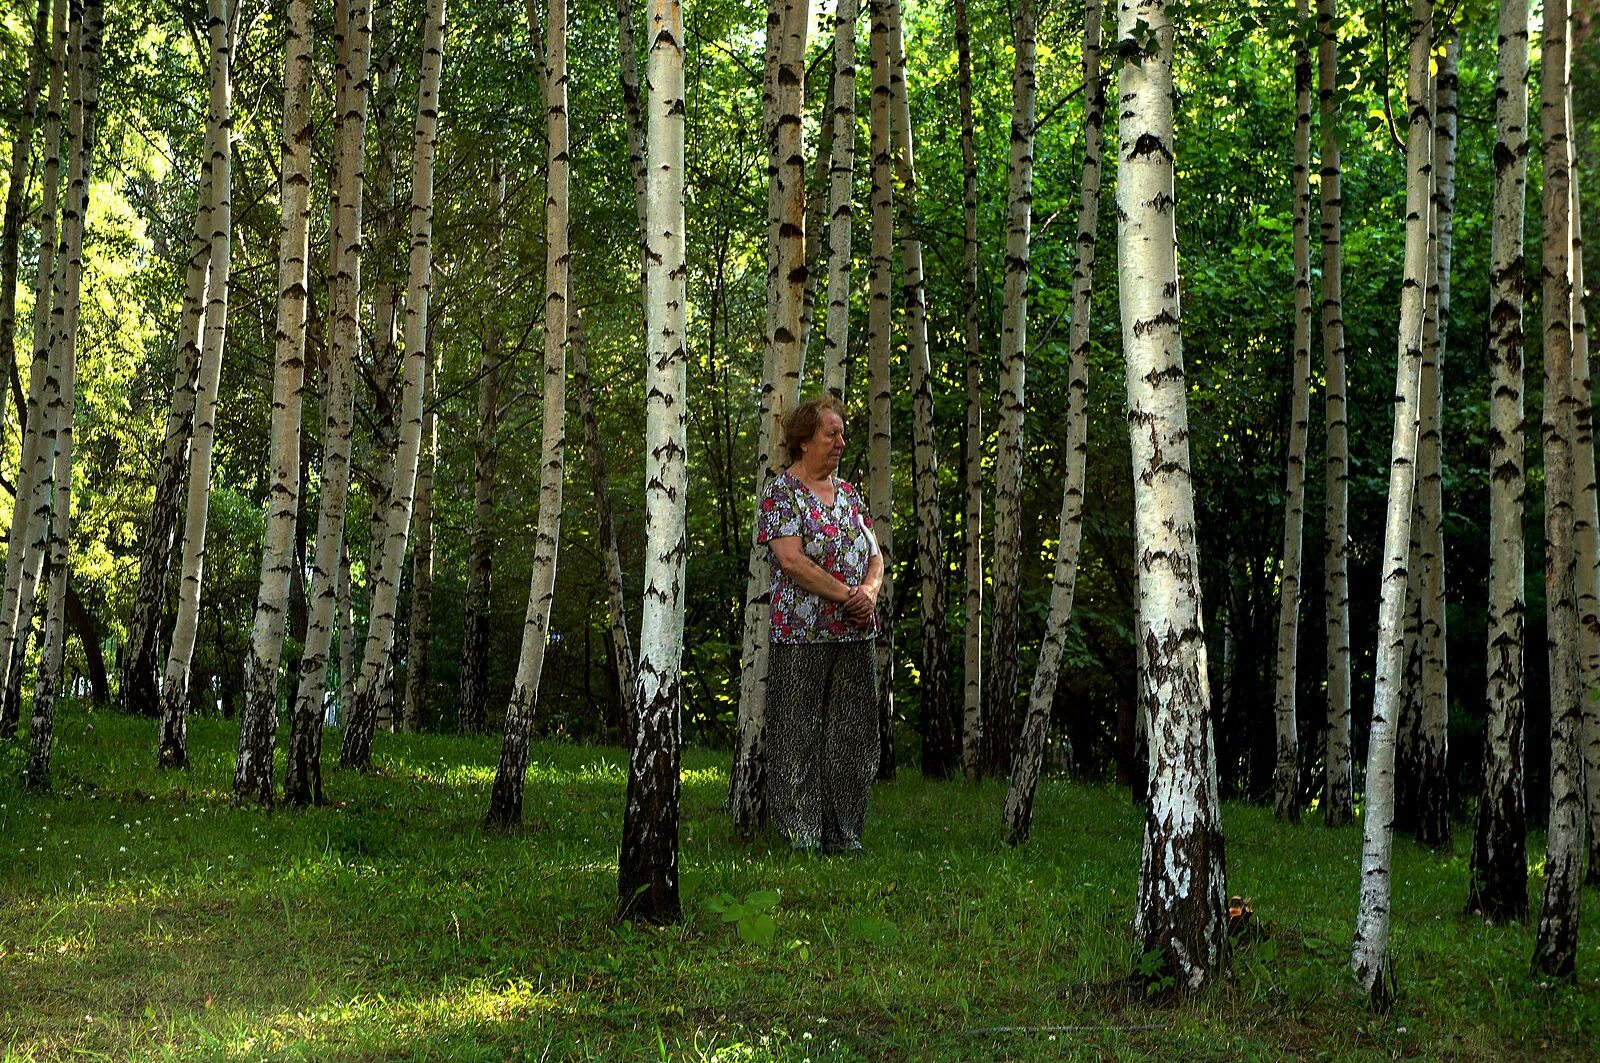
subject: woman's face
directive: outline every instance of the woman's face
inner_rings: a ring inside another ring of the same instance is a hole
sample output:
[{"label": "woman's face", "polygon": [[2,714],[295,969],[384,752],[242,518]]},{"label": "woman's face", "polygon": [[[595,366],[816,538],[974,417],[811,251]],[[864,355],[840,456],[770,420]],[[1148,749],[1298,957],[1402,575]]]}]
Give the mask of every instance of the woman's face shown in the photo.
[{"label": "woman's face", "polygon": [[824,410],[817,428],[811,438],[802,445],[803,460],[808,467],[826,474],[831,474],[837,466],[843,454],[845,439],[842,418],[832,410]]}]

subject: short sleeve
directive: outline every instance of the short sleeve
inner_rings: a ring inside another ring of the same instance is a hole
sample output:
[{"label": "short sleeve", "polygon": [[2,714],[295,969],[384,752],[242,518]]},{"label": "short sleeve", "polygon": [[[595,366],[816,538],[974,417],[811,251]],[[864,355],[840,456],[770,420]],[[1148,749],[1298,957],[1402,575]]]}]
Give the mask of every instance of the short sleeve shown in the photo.
[{"label": "short sleeve", "polygon": [[794,491],[782,474],[770,480],[758,505],[756,543],[766,543],[775,538],[800,535],[802,530],[802,516],[796,504]]}]

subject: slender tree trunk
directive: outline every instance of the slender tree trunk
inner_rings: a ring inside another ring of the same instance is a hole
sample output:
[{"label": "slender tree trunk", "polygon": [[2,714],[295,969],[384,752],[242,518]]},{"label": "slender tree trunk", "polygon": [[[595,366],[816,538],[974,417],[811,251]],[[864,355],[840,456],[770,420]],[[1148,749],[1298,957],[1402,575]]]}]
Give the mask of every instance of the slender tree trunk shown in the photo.
[{"label": "slender tree trunk", "polygon": [[1571,223],[1572,145],[1570,123],[1570,17],[1567,0],[1546,0],[1542,43],[1541,122],[1544,174],[1543,293],[1545,387],[1543,441],[1545,457],[1546,589],[1550,667],[1551,744],[1550,799],[1544,886],[1532,967],[1540,974],[1565,978],[1574,977],[1580,912],[1579,883],[1583,855],[1584,805],[1580,733],[1585,693],[1579,674],[1573,530],[1575,499],[1572,446],[1576,416],[1573,374]]},{"label": "slender tree trunk", "polygon": [[1426,336],[1421,392],[1423,416],[1419,437],[1419,494],[1422,523],[1421,637],[1423,686],[1417,749],[1420,770],[1417,778],[1416,837],[1421,844],[1447,849],[1451,835],[1451,799],[1447,764],[1448,718],[1445,545],[1443,530],[1443,384],[1450,318],[1450,280],[1453,244],[1454,172],[1456,150],[1458,34],[1452,25],[1442,28],[1443,52],[1438,62],[1435,126],[1434,190],[1436,301],[1431,319],[1433,331]]},{"label": "slender tree trunk", "polygon": [[[419,462],[415,487],[415,506],[412,519],[412,573],[409,612],[406,682],[401,720],[402,729],[411,733],[420,732],[426,715],[431,674],[431,658],[434,556],[433,492],[437,455],[438,358],[432,351],[430,339],[427,394],[424,407]],[[442,312],[435,320],[433,331],[436,335],[443,318]]]},{"label": "slender tree trunk", "polygon": [[341,545],[336,599],[338,654],[338,695],[334,703],[334,718],[339,726],[344,726],[354,701],[354,685],[358,664],[356,649],[358,638],[354,617],[354,591],[348,527]]},{"label": "slender tree trunk", "polygon": [[[32,170],[32,148],[34,127],[52,60],[50,25],[51,0],[38,0],[31,42],[31,57],[16,116],[3,224],[0,230],[0,368],[12,381],[16,381],[15,312],[24,206]],[[3,425],[5,404],[8,393],[5,379],[0,379],[0,425]],[[22,399],[18,394],[19,417],[25,417]]]},{"label": "slender tree trunk", "polygon": [[1310,139],[1312,70],[1308,23],[1310,16],[1309,0],[1296,0],[1294,157],[1292,178],[1293,226],[1294,314],[1290,417],[1277,643],[1275,708],[1276,754],[1273,781],[1275,815],[1291,822],[1299,821],[1299,755],[1297,704],[1298,660],[1306,465],[1311,365],[1310,211]]},{"label": "slender tree trunk", "polygon": [[[965,471],[966,506],[963,525],[965,590],[964,613],[964,660],[961,756],[964,779],[975,782],[982,774],[983,612],[984,581],[983,562],[983,471],[984,445],[982,372],[983,357],[978,322],[979,249],[977,214],[977,173],[968,0],[954,0],[963,167],[963,340],[966,374]],[[1091,35],[1096,29],[1086,28],[1085,49]]]},{"label": "slender tree trunk", "polygon": [[562,494],[565,453],[565,386],[571,261],[568,240],[568,208],[569,200],[567,22],[566,0],[549,0],[543,81],[547,116],[546,276],[543,405],[539,505],[529,597],[516,676],[506,715],[502,749],[486,820],[492,826],[511,826],[520,822],[526,771],[553,603],[562,514]]},{"label": "slender tree trunk", "polygon": [[[497,425],[499,413],[500,338],[497,326],[490,325],[482,341],[478,380],[478,413],[474,455],[474,506],[469,532],[468,577],[464,600],[464,628],[457,725],[461,734],[475,734],[484,731],[488,670],[488,643],[491,620],[496,468],[498,453]],[[502,256],[500,236],[507,195],[505,171],[497,158],[491,167],[490,182],[494,194],[493,231],[488,252],[491,276],[498,274]]]},{"label": "slender tree trunk", "polygon": [[271,434],[272,473],[258,593],[245,672],[245,688],[233,791],[238,801],[253,797],[265,804],[273,803],[272,764],[276,733],[279,674],[300,507],[301,421],[304,389],[307,309],[311,118],[309,106],[313,43],[309,0],[290,0],[285,34],[284,123],[281,151],[282,195],[279,253],[279,289]]},{"label": "slender tree trunk", "polygon": [[686,267],[684,229],[684,36],[679,0],[650,0],[648,145],[649,152],[646,325],[646,553],[635,732],[631,748],[618,880],[619,914],[656,923],[679,918],[678,853],[686,507],[688,484],[686,461]]},{"label": "slender tree trunk", "polygon": [[601,444],[588,366],[585,335],[580,315],[569,293],[569,340],[573,361],[573,385],[584,430],[584,443],[598,525],[597,531],[606,572],[608,616],[607,657],[619,697],[618,728],[624,742],[632,739],[636,677],[635,657],[627,629],[623,577],[607,468]]},{"label": "slender tree trunk", "polygon": [[1061,667],[1067,629],[1073,607],[1082,533],[1088,421],[1088,351],[1099,209],[1105,89],[1100,73],[1101,0],[1086,0],[1082,80],[1085,88],[1085,158],[1081,177],[1070,333],[1066,422],[1067,463],[1049,615],[1019,740],[1011,759],[1012,772],[1004,812],[1008,841],[1014,845],[1026,840],[1031,829],[1032,809],[1043,764],[1048,727]]},{"label": "slender tree trunk", "polygon": [[[782,419],[798,400],[805,349],[801,342],[801,312],[805,273],[805,156],[803,134],[804,55],[809,22],[809,0],[774,0],[778,11],[775,22],[770,14],[768,53],[774,63],[769,75],[773,85],[772,118],[769,143],[769,251],[765,367],[761,404],[755,489],[758,498],[778,469]],[[765,709],[770,630],[770,560],[766,546],[752,541],[745,598],[737,746],[730,776],[730,804],[735,830],[747,837],[765,823]]]},{"label": "slender tree trunk", "polygon": [[[349,0],[342,27],[348,58],[340,70],[338,105],[340,124],[337,139],[337,201],[333,225],[333,266],[329,279],[329,332],[328,381],[324,399],[323,458],[316,543],[309,594],[312,605],[294,698],[284,800],[299,807],[322,801],[321,750],[328,658],[336,625],[335,604],[339,604],[341,559],[345,554],[345,517],[350,479],[350,443],[354,409],[354,364],[360,340],[358,309],[361,286],[364,157],[372,31],[372,0]],[[341,631],[341,650],[348,649],[352,640]],[[349,677],[349,669],[341,664],[341,681]]]},{"label": "slender tree trunk", "polygon": [[[1585,428],[1580,434],[1587,444],[1587,451],[1580,450],[1580,469],[1583,479],[1580,507],[1590,532],[1581,537],[1580,592],[1584,581],[1590,584],[1588,600],[1596,610],[1592,616],[1586,609],[1581,616],[1584,687],[1589,692],[1600,690],[1600,592],[1592,586],[1600,575],[1600,487],[1593,472],[1593,398],[1585,306],[1580,193],[1575,168],[1571,180],[1572,275],[1573,279],[1572,328],[1575,366],[1579,388],[1579,413]],[[1591,694],[1583,699],[1582,745],[1587,815],[1588,860],[1585,885],[1600,886],[1600,702]],[[1573,38],[1575,46],[1583,41],[1575,15]]]},{"label": "slender tree trunk", "polygon": [[995,773],[1008,773],[1013,743],[1017,738],[1015,707],[1018,678],[1021,540],[1021,490],[1023,465],[1029,264],[1035,101],[1033,12],[1029,0],[1018,0],[1016,8],[1010,174],[1001,348],[1000,418],[997,443],[994,518],[992,625],[984,733],[987,769]]},{"label": "slender tree trunk", "polygon": [[1496,924],[1527,917],[1526,811],[1523,781],[1524,671],[1524,557],[1523,518],[1525,497],[1523,375],[1523,301],[1526,266],[1523,253],[1528,120],[1528,0],[1501,0],[1499,7],[1498,64],[1495,95],[1498,137],[1495,152],[1495,179],[1490,278],[1490,569],[1487,626],[1487,716],[1481,790],[1476,817],[1467,908]]},{"label": "slender tree trunk", "polygon": [[1140,701],[1149,714],[1150,779],[1136,917],[1140,953],[1160,955],[1162,969],[1181,991],[1195,991],[1226,972],[1226,871],[1208,693],[1186,412],[1174,200],[1172,49],[1175,29],[1161,0],[1122,0],[1119,16],[1121,166],[1118,179],[1119,289],[1127,367],[1129,421],[1133,462],[1135,542],[1139,557],[1137,641],[1147,657],[1139,671]]},{"label": "slender tree trunk", "polygon": [[[959,744],[950,705],[945,628],[945,572],[936,439],[934,434],[933,385],[925,275],[917,206],[918,186],[907,87],[902,5],[899,0],[889,0],[886,16],[889,34],[892,150],[902,189],[895,203],[901,250],[902,281],[913,414],[913,480],[916,499],[921,652],[920,675],[922,752],[921,769],[926,778],[947,778],[958,768]],[[1014,82],[1018,111],[1013,123],[1013,176],[1012,245],[1017,241],[1016,225],[1022,225],[1022,270],[1026,269],[1027,200],[1031,197],[1031,154],[1032,102],[1034,92],[1031,0],[1022,0],[1018,25],[1027,27],[1026,35],[1019,38],[1019,57]],[[1018,128],[1025,130],[1026,148],[1018,149]],[[1016,207],[1019,187],[1024,204]]]},{"label": "slender tree trunk", "polygon": [[1432,122],[1429,70],[1431,0],[1411,0],[1407,90],[1408,133],[1406,151],[1406,239],[1398,343],[1394,418],[1381,585],[1374,703],[1368,754],[1360,901],[1351,960],[1352,971],[1374,1007],[1384,1010],[1392,1000],[1393,974],[1388,945],[1392,885],[1390,871],[1393,836],[1395,729],[1405,645],[1400,623],[1405,610],[1418,427],[1417,418],[1423,336],[1423,302],[1427,271]]},{"label": "slender tree trunk", "polygon": [[870,0],[872,80],[870,115],[871,195],[868,346],[869,376],[869,501],[875,534],[884,560],[884,578],[878,601],[879,632],[876,642],[878,683],[880,756],[878,778],[883,781],[895,777],[894,726],[894,556],[892,479],[892,267],[894,201],[891,148],[891,100],[887,11],[888,0]]},{"label": "slender tree trunk", "polygon": [[188,767],[186,734],[191,663],[199,626],[214,437],[214,420],[226,333],[231,250],[231,43],[228,0],[208,0],[208,26],[211,84],[209,121],[213,204],[211,213],[210,268],[199,375],[197,385],[182,546],[177,615],[163,677],[157,754],[160,766],[170,768]]},{"label": "slender tree trunk", "polygon": [[9,691],[20,688],[20,675],[13,684],[10,672],[23,660],[18,648],[28,625],[19,623],[23,602],[31,599],[37,577],[37,558],[31,565],[25,556],[32,541],[33,518],[37,508],[36,481],[53,463],[53,436],[45,453],[48,415],[44,411],[46,381],[50,374],[52,302],[54,297],[62,142],[62,115],[67,63],[77,61],[69,52],[68,0],[56,4],[51,23],[51,75],[44,127],[44,156],[38,270],[33,317],[33,352],[18,473],[8,544],[6,580],[0,606],[0,740],[15,735],[20,713],[20,698],[9,697]]},{"label": "slender tree trunk", "polygon": [[859,0],[840,0],[836,3],[832,81],[831,144],[829,175],[827,255],[827,310],[824,331],[824,389],[842,401],[845,395],[849,346],[852,258],[853,194],[856,124],[856,40],[859,17]]},{"label": "slender tree trunk", "polygon": [[1349,629],[1348,555],[1349,534],[1348,505],[1349,452],[1345,370],[1346,354],[1342,294],[1342,208],[1341,129],[1339,124],[1337,30],[1334,0],[1318,0],[1318,85],[1321,143],[1320,219],[1322,254],[1321,317],[1325,380],[1324,393],[1326,437],[1324,603],[1326,653],[1327,725],[1325,744],[1326,777],[1321,807],[1327,826],[1341,826],[1354,821],[1351,742],[1351,655]]},{"label": "slender tree trunk", "polygon": [[83,245],[89,205],[93,143],[98,99],[97,90],[104,22],[101,0],[90,0],[87,5],[72,4],[70,91],[72,100],[71,137],[74,150],[65,197],[61,205],[61,251],[50,318],[51,367],[56,379],[45,391],[50,408],[42,414],[55,425],[50,516],[47,612],[32,711],[26,783],[31,790],[44,791],[50,789],[54,710],[62,686],[71,528],[71,483],[76,351],[83,267]]},{"label": "slender tree trunk", "polygon": [[400,409],[400,432],[385,516],[380,554],[373,562],[373,577],[367,634],[354,692],[355,698],[344,732],[340,764],[365,770],[370,765],[372,741],[386,678],[392,675],[392,655],[402,567],[413,515],[417,470],[420,457],[428,364],[427,357],[428,312],[432,289],[432,241],[434,210],[434,159],[444,38],[445,0],[429,0],[423,37],[414,146],[408,276],[404,316],[404,381]]}]

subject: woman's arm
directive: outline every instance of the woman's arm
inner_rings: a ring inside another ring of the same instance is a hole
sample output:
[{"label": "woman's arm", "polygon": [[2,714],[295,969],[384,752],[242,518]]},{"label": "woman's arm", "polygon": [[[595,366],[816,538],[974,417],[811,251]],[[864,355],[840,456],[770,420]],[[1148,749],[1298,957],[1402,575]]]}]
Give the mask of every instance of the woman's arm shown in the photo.
[{"label": "woman's arm", "polygon": [[799,536],[783,536],[768,540],[776,563],[795,584],[815,595],[836,603],[847,603],[858,591],[828,573],[806,555]]},{"label": "woman's arm", "polygon": [[862,583],[855,588],[855,594],[844,604],[848,613],[855,621],[868,624],[876,610],[878,597],[884,576],[884,567],[881,553],[874,553],[871,557]]}]

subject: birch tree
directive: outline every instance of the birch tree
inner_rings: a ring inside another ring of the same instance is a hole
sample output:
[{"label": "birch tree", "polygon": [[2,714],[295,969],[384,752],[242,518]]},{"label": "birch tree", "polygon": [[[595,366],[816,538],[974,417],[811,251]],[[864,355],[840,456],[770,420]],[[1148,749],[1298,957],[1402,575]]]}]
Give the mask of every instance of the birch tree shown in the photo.
[{"label": "birch tree", "polygon": [[48,407],[41,415],[54,424],[51,497],[49,511],[49,551],[47,612],[32,711],[26,781],[29,788],[39,792],[50,788],[54,709],[62,686],[71,528],[71,507],[76,348],[82,286],[84,238],[92,184],[91,169],[104,21],[101,0],[89,0],[88,5],[72,4],[69,78],[71,99],[70,138],[74,149],[65,196],[61,203],[61,243],[50,313],[51,381],[44,390]]},{"label": "birch tree", "polygon": [[1367,793],[1364,814],[1360,902],[1351,959],[1352,971],[1374,1007],[1385,1009],[1392,999],[1393,976],[1388,944],[1392,886],[1390,871],[1393,836],[1395,727],[1405,646],[1401,625],[1405,609],[1417,441],[1424,289],[1426,284],[1432,135],[1432,106],[1429,64],[1432,0],[1411,0],[1406,108],[1409,119],[1406,146],[1406,238],[1399,327],[1393,427],[1379,611],[1375,688],[1367,767]]},{"label": "birch tree", "polygon": [[[922,771],[926,778],[947,778],[955,768],[959,753],[950,706],[945,635],[945,570],[933,405],[933,369],[931,361],[925,272],[917,208],[919,190],[908,98],[902,3],[889,0],[886,14],[890,63],[891,141],[894,165],[901,185],[895,204],[895,223],[900,233],[901,281],[913,415],[913,460],[916,513],[921,649],[919,691],[921,699]],[[1027,106],[1026,147],[1021,157],[1016,139],[1017,123],[1013,123],[1013,193],[1031,197],[1033,67],[1031,50],[1019,42],[1019,53],[1026,50],[1029,58],[1014,76],[1014,91],[1021,93],[1018,107]],[[1026,9],[1031,42],[1031,0],[1023,0],[1019,12]],[[1019,167],[1026,175],[1024,185],[1018,185]],[[1027,222],[1023,219],[1024,258]],[[1013,209],[1013,228],[1019,222]]]},{"label": "birch tree", "polygon": [[567,0],[549,0],[543,80],[547,118],[546,277],[541,469],[538,513],[529,597],[516,676],[506,714],[503,744],[486,820],[489,825],[510,826],[520,822],[528,756],[553,603],[562,513],[562,492],[565,457],[565,386],[568,333],[570,258],[568,238],[569,174],[568,135]]},{"label": "birch tree", "polygon": [[983,553],[983,460],[984,454],[982,372],[982,353],[978,315],[979,258],[977,170],[972,82],[972,63],[967,0],[955,0],[954,9],[963,168],[963,344],[965,355],[966,414],[965,429],[965,508],[963,528],[965,589],[964,610],[964,663],[961,747],[962,774],[967,781],[976,781],[983,769],[982,758],[982,614],[984,590]]},{"label": "birch tree", "polygon": [[1577,951],[1584,806],[1580,730],[1585,695],[1579,672],[1573,524],[1576,501],[1572,441],[1576,426],[1572,322],[1573,285],[1570,218],[1572,170],[1570,110],[1570,15],[1566,0],[1547,0],[1544,10],[1541,85],[1541,139],[1544,164],[1542,276],[1544,315],[1544,420],[1542,431],[1545,458],[1546,592],[1549,651],[1551,724],[1550,798],[1544,883],[1533,960],[1534,971],[1554,977],[1573,978]]},{"label": "birch tree", "polygon": [[[467,586],[465,590],[462,659],[458,697],[458,730],[465,735],[484,730],[492,581],[501,358],[501,344],[498,328],[490,323],[482,339],[478,369],[478,403],[474,449],[474,503],[468,535],[469,545]],[[502,229],[507,196],[506,174],[498,158],[492,164],[488,182],[493,196],[492,234],[485,252],[490,277],[497,277],[503,265]]]},{"label": "birch tree", "polygon": [[290,0],[285,30],[284,119],[281,153],[281,207],[277,321],[271,431],[271,480],[258,592],[244,682],[245,690],[234,782],[236,799],[253,797],[269,805],[272,801],[272,763],[277,725],[278,676],[294,557],[300,498],[300,437],[304,387],[307,307],[311,121],[309,104],[313,43],[309,0]]},{"label": "birch tree", "polygon": [[824,386],[827,392],[843,400],[845,393],[850,324],[850,287],[852,267],[853,187],[855,165],[856,103],[856,38],[859,15],[859,0],[836,0],[831,97],[827,253],[827,309],[824,330]]},{"label": "birch tree", "polygon": [[1121,105],[1118,192],[1118,271],[1134,480],[1135,547],[1138,555],[1138,605],[1136,637],[1147,655],[1139,679],[1139,699],[1150,715],[1150,783],[1136,912],[1136,932],[1142,953],[1159,955],[1162,970],[1184,991],[1195,991],[1226,971],[1226,876],[1207,682],[1187,428],[1174,203],[1172,48],[1175,29],[1161,0],[1121,0],[1118,25]]},{"label": "birch tree", "polygon": [[210,494],[216,406],[226,334],[231,256],[231,76],[232,43],[229,0],[208,0],[208,41],[210,49],[210,109],[208,118],[213,201],[211,215],[210,268],[190,454],[176,617],[163,676],[157,758],[163,768],[187,768],[187,728],[192,658],[198,631]]},{"label": "birch tree", "polygon": [[[403,730],[414,733],[422,729],[431,678],[431,652],[433,609],[434,545],[433,493],[437,454],[438,359],[429,348],[427,376],[428,382],[423,412],[420,452],[415,488],[415,503],[412,521],[412,572],[408,627],[407,668],[401,722]],[[442,316],[435,319],[436,333]]]},{"label": "birch tree", "polygon": [[646,551],[638,685],[618,875],[619,913],[654,922],[674,921],[680,913],[677,858],[679,810],[686,511],[688,484],[686,461],[686,332],[687,274],[684,209],[684,39],[680,0],[650,0],[648,140],[649,162],[646,244]]},{"label": "birch tree", "polygon": [[402,567],[415,505],[415,484],[420,456],[428,365],[427,354],[428,315],[432,289],[432,241],[434,210],[434,159],[438,120],[438,98],[443,60],[445,0],[429,0],[423,35],[414,140],[407,293],[404,314],[404,381],[400,407],[400,432],[383,527],[381,554],[375,559],[367,635],[341,750],[341,765],[363,769],[370,765],[372,741],[385,682],[392,669],[392,655]]},{"label": "birch tree", "polygon": [[1008,772],[1012,744],[1017,734],[1015,723],[1022,536],[1021,499],[1027,346],[1027,324],[1034,118],[1036,109],[1034,18],[1030,0],[1020,0],[1016,6],[1010,170],[1001,347],[1000,415],[997,441],[994,522],[992,623],[984,731],[989,771]]},{"label": "birch tree", "polygon": [[[23,435],[8,543],[5,587],[0,602],[0,732],[0,739],[14,736],[20,716],[19,702],[10,698],[12,667],[20,667],[22,655],[15,650],[26,625],[19,625],[24,588],[31,599],[38,569],[25,563],[36,506],[35,481],[44,470],[40,461],[50,418],[44,413],[51,352],[50,333],[61,192],[62,115],[67,65],[77,59],[70,51],[69,3],[61,0],[52,12],[50,89],[45,113],[39,259],[32,320],[33,339]],[[45,454],[53,462],[53,436]]]},{"label": "birch tree", "polygon": [[1310,142],[1312,72],[1310,50],[1305,28],[1310,16],[1309,0],[1296,0],[1295,64],[1294,69],[1295,113],[1292,183],[1293,221],[1294,320],[1290,389],[1290,416],[1277,642],[1275,707],[1276,752],[1273,782],[1275,815],[1291,822],[1299,821],[1299,759],[1297,706],[1298,644],[1305,492],[1305,473],[1309,410],[1311,342],[1310,235]]},{"label": "birch tree", "polygon": [[1012,771],[1003,815],[1009,843],[1015,845],[1025,841],[1031,829],[1032,809],[1043,764],[1046,740],[1074,601],[1082,534],[1088,422],[1088,358],[1102,163],[1105,87],[1100,72],[1101,0],[1086,0],[1082,65],[1085,106],[1085,155],[1080,184],[1069,352],[1066,422],[1067,461],[1049,613],[1021,732],[1011,760]]},{"label": "birch tree", "polygon": [[[51,26],[51,0],[38,0],[31,38],[30,57],[13,127],[13,140],[3,221],[0,225],[0,365],[9,376],[16,364],[15,330],[16,322],[16,301],[24,204],[32,170],[32,152],[35,124],[52,67]],[[4,414],[8,391],[0,379],[0,415]],[[25,425],[25,409],[19,408],[18,415]],[[54,203],[45,208],[53,219]],[[20,408],[24,400],[19,393],[18,403]]]},{"label": "birch tree", "polygon": [[1523,302],[1526,266],[1523,251],[1528,128],[1528,0],[1500,0],[1498,18],[1498,60],[1495,92],[1497,136],[1490,276],[1489,351],[1490,379],[1490,570],[1487,621],[1487,713],[1481,789],[1475,821],[1467,908],[1494,923],[1524,919],[1527,909],[1526,815],[1523,779],[1524,677],[1524,506],[1525,502],[1523,364],[1524,359]]},{"label": "birch tree", "polygon": [[1458,35],[1452,25],[1439,30],[1443,47],[1437,66],[1433,180],[1435,302],[1425,337],[1420,393],[1422,416],[1419,432],[1418,510],[1421,520],[1420,638],[1422,658],[1422,694],[1416,754],[1419,769],[1416,784],[1416,839],[1424,845],[1446,847],[1450,838],[1450,806],[1447,767],[1448,711],[1443,473],[1443,383],[1450,317],[1450,280],[1453,244],[1454,172],[1456,151]]},{"label": "birch tree", "polygon": [[[354,362],[360,339],[358,315],[363,244],[364,164],[372,27],[372,0],[347,0],[343,23],[344,57],[339,73],[336,181],[338,192],[332,224],[332,260],[329,278],[329,341],[327,382],[324,396],[323,457],[316,541],[309,592],[311,609],[293,704],[284,801],[299,806],[322,802],[321,745],[325,705],[327,664],[337,620],[334,612],[340,596],[340,568],[345,549],[345,519],[350,479],[350,445],[354,408]],[[352,641],[341,631],[341,648]],[[341,677],[349,675],[349,668],[341,667]]]},{"label": "birch tree", "polygon": [[[1593,472],[1593,397],[1586,318],[1580,195],[1576,169],[1570,182],[1571,255],[1573,286],[1572,317],[1573,355],[1579,389],[1578,409],[1585,426],[1578,436],[1587,443],[1587,450],[1580,448],[1580,469],[1584,475],[1580,498],[1588,531],[1582,538],[1579,564],[1580,584],[1587,582],[1591,591],[1586,602],[1580,593],[1580,604],[1591,608],[1581,610],[1584,689],[1590,694],[1584,698],[1581,738],[1588,845],[1586,885],[1600,885],[1600,705],[1591,693],[1600,689],[1600,589],[1592,586],[1600,577],[1600,490]],[[1576,45],[1583,40],[1574,14],[1572,39]],[[1581,458],[1587,453],[1587,465]],[[1573,122],[1569,112],[1569,129]]]},{"label": "birch tree", "polygon": [[879,629],[876,641],[880,746],[879,779],[892,779],[895,773],[894,734],[894,563],[892,449],[892,379],[891,366],[893,214],[894,202],[891,145],[891,100],[887,0],[869,0],[870,40],[872,76],[870,114],[871,192],[868,337],[869,407],[869,499],[874,533],[884,560],[884,575],[877,606]]},{"label": "birch tree", "polygon": [[1334,0],[1318,0],[1318,82],[1320,133],[1321,334],[1324,359],[1324,417],[1326,434],[1324,601],[1326,650],[1327,725],[1325,743],[1326,776],[1321,806],[1327,826],[1341,826],[1354,820],[1351,743],[1351,683],[1348,570],[1348,487],[1349,465],[1342,280],[1342,181],[1338,89],[1337,19]]},{"label": "birch tree", "polygon": [[[809,0],[773,0],[778,15],[768,21],[771,93],[769,143],[767,316],[755,494],[759,497],[770,478],[778,473],[782,419],[798,400],[804,353],[801,319],[805,273],[805,190],[803,120],[804,60],[809,18]],[[737,745],[730,777],[730,804],[735,830],[746,837],[765,823],[765,710],[770,631],[770,560],[766,546],[755,543],[752,533],[744,607]]]}]

